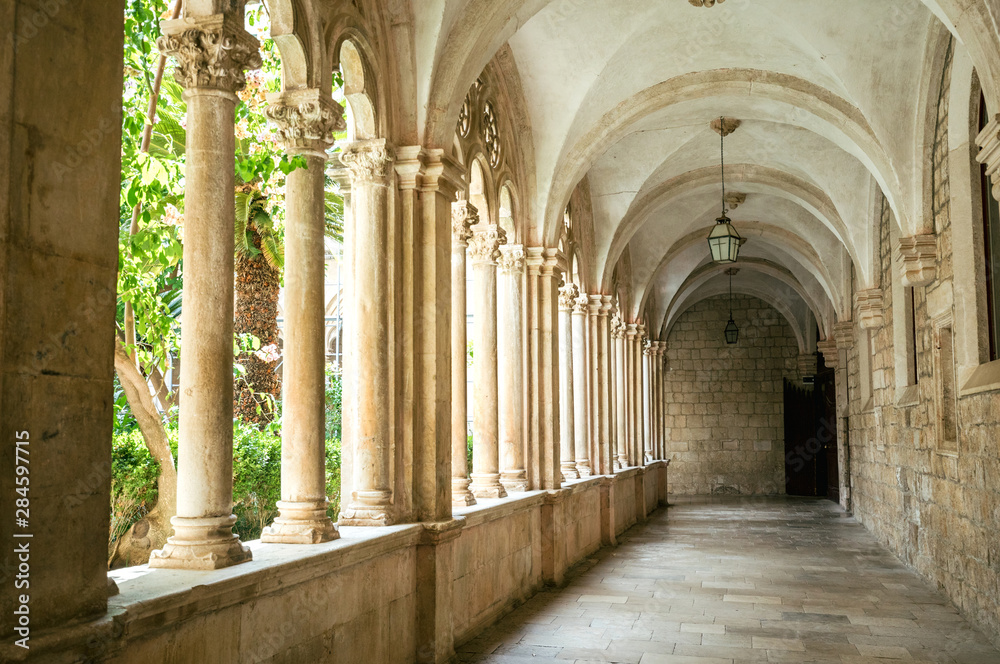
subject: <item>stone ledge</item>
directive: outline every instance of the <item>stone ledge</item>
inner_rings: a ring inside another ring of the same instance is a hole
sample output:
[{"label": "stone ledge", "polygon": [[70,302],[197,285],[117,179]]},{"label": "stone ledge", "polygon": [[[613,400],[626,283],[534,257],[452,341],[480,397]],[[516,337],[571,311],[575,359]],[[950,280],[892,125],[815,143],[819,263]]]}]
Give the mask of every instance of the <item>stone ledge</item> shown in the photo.
[{"label": "stone ledge", "polygon": [[919,403],[919,387],[916,384],[896,389],[896,394],[895,405],[898,407],[908,407],[916,405]]},{"label": "stone ledge", "polygon": [[961,389],[959,396],[962,397],[989,392],[1000,391],[1000,360],[994,361],[982,364],[975,368]]}]

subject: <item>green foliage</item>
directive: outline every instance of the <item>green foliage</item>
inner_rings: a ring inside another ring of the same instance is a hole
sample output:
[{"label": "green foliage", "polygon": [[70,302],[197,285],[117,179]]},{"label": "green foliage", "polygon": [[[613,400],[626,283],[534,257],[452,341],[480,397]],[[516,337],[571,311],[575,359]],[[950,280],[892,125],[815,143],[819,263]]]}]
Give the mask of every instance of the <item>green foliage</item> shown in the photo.
[{"label": "green foliage", "polygon": [[340,368],[328,363],[326,369],[325,419],[326,425],[326,436],[327,440],[333,439],[340,440],[342,436],[341,420],[342,412],[342,372]]},{"label": "green foliage", "polygon": [[[114,436],[112,446],[111,521],[109,541],[113,541],[125,534],[132,525],[146,514],[155,505],[157,497],[157,480],[159,473],[159,464],[148,451],[141,433],[136,427],[127,432]],[[176,429],[168,431],[172,445],[176,447]]]},{"label": "green foliage", "polygon": [[[246,186],[245,191],[237,191],[235,195],[235,245],[237,254],[251,259],[262,253],[269,265],[276,270],[282,271],[284,263],[284,248],[281,237],[275,227],[274,220],[265,208],[267,200],[258,190]],[[260,250],[255,246],[254,231],[260,236]]]},{"label": "green foliage", "polygon": [[467,470],[470,475],[473,467],[473,437],[471,434],[467,436]]},{"label": "green foliage", "polygon": [[[281,437],[279,427],[274,423],[262,431],[253,426],[234,422],[233,510],[238,519],[234,528],[244,541],[260,538],[261,530],[277,515],[276,503],[280,498]],[[115,435],[113,439],[112,464],[111,541],[124,535],[132,525],[148,512],[156,503],[159,466],[147,449],[139,429]],[[341,452],[340,439],[327,436],[325,453],[327,492],[330,502],[329,514],[335,521],[339,512]],[[172,424],[166,431],[176,459],[177,453],[177,426]]]}]

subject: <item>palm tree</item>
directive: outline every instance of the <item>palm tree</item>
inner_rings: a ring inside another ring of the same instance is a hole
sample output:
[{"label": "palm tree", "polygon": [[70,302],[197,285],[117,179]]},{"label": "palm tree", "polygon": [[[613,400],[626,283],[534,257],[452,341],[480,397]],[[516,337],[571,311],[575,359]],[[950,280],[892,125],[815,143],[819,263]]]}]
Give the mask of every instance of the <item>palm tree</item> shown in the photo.
[{"label": "palm tree", "polygon": [[254,183],[237,186],[235,202],[236,290],[234,330],[238,338],[249,339],[240,355],[239,362],[243,370],[237,378],[234,395],[235,415],[245,422],[253,423],[263,428],[274,419],[276,402],[280,395],[280,384],[276,370],[278,361],[277,345],[278,339],[277,312],[281,273],[284,257],[284,247],[271,216],[266,209],[266,198]]}]

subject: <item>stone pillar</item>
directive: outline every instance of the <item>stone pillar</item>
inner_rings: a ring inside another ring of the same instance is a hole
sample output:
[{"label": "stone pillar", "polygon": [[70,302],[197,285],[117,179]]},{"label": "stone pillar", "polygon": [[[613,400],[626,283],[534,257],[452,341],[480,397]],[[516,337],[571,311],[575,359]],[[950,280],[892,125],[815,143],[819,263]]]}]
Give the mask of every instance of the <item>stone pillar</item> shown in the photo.
[{"label": "stone pillar", "polygon": [[612,335],[614,340],[615,350],[616,415],[617,441],[617,468],[622,469],[628,466],[629,448],[627,406],[627,378],[626,327],[621,319],[616,316],[612,323]]},{"label": "stone pillar", "polygon": [[588,296],[588,366],[589,386],[588,397],[590,414],[589,429],[589,436],[590,440],[589,453],[596,466],[600,457],[599,447],[601,436],[601,394],[599,353],[600,349],[600,318],[601,300],[600,295],[592,295]]},{"label": "stone pillar", "polygon": [[279,126],[279,134],[288,153],[305,157],[308,167],[288,173],[286,184],[286,209],[284,296],[283,409],[281,478],[281,500],[277,504],[279,515],[271,526],[264,529],[260,540],[265,542],[312,544],[336,539],[339,535],[327,512],[325,461],[325,212],[324,187],[325,149],[333,143],[333,133],[344,128],[343,107],[314,89],[291,91],[271,96],[266,115]]},{"label": "stone pillar", "polygon": [[479,223],[478,210],[465,200],[453,204],[452,229],[452,295],[451,338],[452,360],[451,403],[452,473],[452,502],[454,506],[467,506],[475,504],[475,498],[469,488],[470,482],[467,463],[467,421],[468,415],[467,392],[467,339],[466,252],[472,233],[471,227]]},{"label": "stone pillar", "polygon": [[476,305],[474,313],[475,338],[473,348],[474,391],[475,407],[473,418],[473,466],[471,489],[476,498],[501,498],[508,495],[500,482],[499,459],[499,425],[497,345],[497,264],[501,254],[499,247],[507,241],[504,230],[498,225],[480,223],[473,234],[469,250],[474,272],[476,289],[475,297]]},{"label": "stone pillar", "polygon": [[635,453],[636,465],[644,465],[644,440],[645,434],[643,416],[643,390],[642,367],[642,354],[645,337],[645,326],[637,323],[633,349],[633,392],[634,396],[633,403],[635,427]]},{"label": "stone pillar", "polygon": [[388,345],[389,338],[387,229],[390,215],[389,198],[395,152],[383,139],[373,139],[345,145],[340,158],[350,171],[353,220],[353,296],[350,305],[355,317],[354,334],[346,342],[352,347],[356,374],[354,378],[355,394],[347,395],[343,408],[352,412],[352,462],[351,494],[338,520],[342,525],[363,526],[384,526],[392,523],[392,487],[390,471],[390,455],[389,422],[391,418]]},{"label": "stone pillar", "polygon": [[613,473],[612,428],[610,356],[611,352],[610,333],[610,312],[612,308],[612,297],[607,295],[601,295],[601,307],[598,320],[598,380],[600,409],[599,414],[599,442],[598,446],[599,458],[595,460],[595,467],[603,474]]},{"label": "stone pillar", "polygon": [[640,465],[640,457],[637,453],[637,429],[635,401],[636,401],[635,380],[637,325],[633,324],[625,324],[625,360],[624,364],[625,382],[625,408],[628,461],[629,465]]},{"label": "stone pillar", "polygon": [[646,340],[643,348],[642,377],[643,410],[644,430],[643,442],[644,446],[644,463],[649,464],[654,458],[653,408],[652,365],[654,352],[650,341]]},{"label": "stone pillar", "polygon": [[525,382],[524,375],[523,300],[525,253],[521,245],[506,245],[501,248],[499,267],[501,281],[499,297],[500,322],[498,331],[499,341],[498,361],[499,367],[499,401],[500,417],[499,424],[501,467],[501,483],[508,492],[525,492],[528,485],[525,464],[524,425]]},{"label": "stone pillar", "polygon": [[[231,530],[237,518],[232,514],[233,324],[234,223],[235,193],[234,170],[236,92],[245,86],[244,70],[260,67],[259,42],[243,29],[242,12],[163,21],[163,34],[158,43],[160,51],[179,60],[174,76],[183,87],[187,105],[184,269],[182,371],[180,390],[183,395],[179,418],[177,514],[172,520],[174,532],[163,549],[152,553],[149,566],[191,569],[216,569],[251,560],[251,553]],[[220,43],[230,44],[230,49],[215,48]]]},{"label": "stone pillar", "polygon": [[589,477],[593,472],[590,461],[589,412],[589,387],[587,367],[587,312],[588,298],[584,295],[579,295],[573,300],[572,327],[574,390],[573,412],[574,416],[574,452],[576,468],[580,477]]},{"label": "stone pillar", "polygon": [[558,286],[561,280],[558,250],[530,246],[527,250],[527,286],[526,299],[528,342],[528,424],[529,428],[527,464],[532,489],[552,490],[561,488],[560,475],[558,365]]},{"label": "stone pillar", "polygon": [[664,367],[666,347],[666,342],[657,342],[657,353],[655,359],[655,376],[654,380],[655,392],[655,397],[657,458],[662,460],[666,458],[665,451],[665,444],[666,438],[664,414],[665,414],[664,393]]},{"label": "stone pillar", "polygon": [[576,479],[580,477],[575,460],[575,394],[575,379],[572,325],[572,311],[575,301],[579,296],[579,289],[575,284],[569,283],[561,287],[559,293],[559,350],[560,410],[560,466],[563,480]]}]

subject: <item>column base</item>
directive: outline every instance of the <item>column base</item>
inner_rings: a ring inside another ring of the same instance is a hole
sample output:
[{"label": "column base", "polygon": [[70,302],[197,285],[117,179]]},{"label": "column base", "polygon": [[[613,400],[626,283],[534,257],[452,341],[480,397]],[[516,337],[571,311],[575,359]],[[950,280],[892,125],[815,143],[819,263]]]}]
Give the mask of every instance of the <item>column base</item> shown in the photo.
[{"label": "column base", "polygon": [[620,456],[616,460],[616,469],[621,470],[628,467],[628,460],[627,456]]},{"label": "column base", "polygon": [[503,498],[507,496],[506,490],[500,482],[500,473],[472,473],[470,489],[476,498],[491,499]]},{"label": "column base", "polygon": [[582,460],[576,462],[576,468],[578,473],[581,478],[586,478],[592,476],[593,472],[590,466],[589,460]]},{"label": "column base", "polygon": [[226,517],[213,517],[195,518],[174,516],[171,520],[174,533],[167,541],[163,549],[152,551],[148,567],[196,570],[215,570],[250,561],[253,557],[250,551],[231,530],[237,519],[233,514]]},{"label": "column base", "polygon": [[470,480],[467,478],[452,478],[452,505],[458,507],[464,507],[476,504],[476,500],[469,488]]},{"label": "column base", "polygon": [[500,482],[507,492],[525,492],[529,489],[525,470],[514,470],[501,473]]},{"label": "column base", "polygon": [[349,504],[340,514],[338,524],[344,526],[385,526],[392,525],[393,521],[390,513],[391,507],[391,494],[387,491],[355,491]]},{"label": "column base", "polygon": [[326,513],[328,505],[328,501],[316,502],[294,502],[278,501],[279,515],[270,526],[263,529],[261,537],[261,542],[288,544],[316,544],[334,540],[340,537],[338,530]]},{"label": "column base", "polygon": [[561,465],[561,470],[564,480],[571,480],[580,478],[575,462],[563,462]]}]

